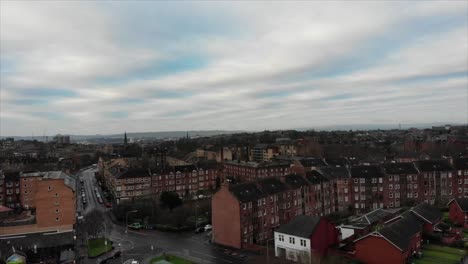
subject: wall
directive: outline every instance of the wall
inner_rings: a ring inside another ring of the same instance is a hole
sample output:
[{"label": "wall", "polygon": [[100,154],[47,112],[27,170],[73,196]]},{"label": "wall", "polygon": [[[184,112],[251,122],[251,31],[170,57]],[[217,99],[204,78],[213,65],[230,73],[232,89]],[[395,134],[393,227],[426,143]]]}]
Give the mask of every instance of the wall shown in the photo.
[{"label": "wall", "polygon": [[464,224],[465,220],[464,215],[457,203],[454,200],[450,205],[449,209],[449,213],[450,219],[453,223],[458,224]]},{"label": "wall", "polygon": [[240,208],[238,200],[229,192],[227,184],[223,184],[218,192],[213,195],[212,200],[212,216],[213,236],[213,240],[215,243],[235,248],[241,248],[241,237],[240,214]]},{"label": "wall", "polygon": [[395,247],[383,238],[374,236],[370,236],[358,241],[355,246],[356,252],[356,258],[361,261],[367,264],[405,264],[405,259],[404,255],[399,249]]},{"label": "wall", "polygon": [[35,199],[36,201],[36,218],[38,227],[46,227],[66,225],[73,225],[75,222],[76,205],[75,198],[75,194],[72,189],[64,184],[64,179],[44,179],[41,181],[37,181],[37,191]]},{"label": "wall", "polygon": [[[286,259],[293,260],[295,259],[290,257],[295,255],[297,259],[299,259],[301,254],[307,255],[308,253],[308,261],[310,261],[306,263],[310,263],[311,242],[310,239],[308,239],[301,237],[293,236],[276,232],[274,232],[275,242],[275,256],[279,256],[279,248],[282,248],[286,250]],[[306,246],[301,246],[300,241],[301,239],[306,241]],[[280,234],[284,236],[284,241],[280,241],[279,238]],[[294,238],[295,242],[294,244],[290,243],[290,238]]]},{"label": "wall", "polygon": [[311,245],[314,254],[321,256],[325,256],[330,246],[338,243],[338,231],[333,224],[322,218],[319,223],[316,227],[311,239]]}]

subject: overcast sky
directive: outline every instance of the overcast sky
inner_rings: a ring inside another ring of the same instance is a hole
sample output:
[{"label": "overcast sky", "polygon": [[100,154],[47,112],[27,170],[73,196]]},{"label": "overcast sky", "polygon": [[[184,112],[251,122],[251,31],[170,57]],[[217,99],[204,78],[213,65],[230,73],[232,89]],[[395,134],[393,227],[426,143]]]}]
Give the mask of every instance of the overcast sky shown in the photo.
[{"label": "overcast sky", "polygon": [[0,135],[84,134],[180,130],[256,130],[355,124],[401,124],[435,122],[462,123],[467,121],[468,51],[468,1],[410,1],[406,3],[394,1],[300,2],[238,2],[82,1],[1,1],[0,31],[1,43],[1,78]]}]

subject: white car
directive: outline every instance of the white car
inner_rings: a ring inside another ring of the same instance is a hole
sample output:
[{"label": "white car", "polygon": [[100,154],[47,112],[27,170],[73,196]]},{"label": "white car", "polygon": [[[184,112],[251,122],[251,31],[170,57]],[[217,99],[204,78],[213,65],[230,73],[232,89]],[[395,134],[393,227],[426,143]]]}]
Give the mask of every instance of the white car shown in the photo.
[{"label": "white car", "polygon": [[208,231],[212,230],[212,225],[207,224],[207,226],[206,224],[204,228],[205,232]]}]

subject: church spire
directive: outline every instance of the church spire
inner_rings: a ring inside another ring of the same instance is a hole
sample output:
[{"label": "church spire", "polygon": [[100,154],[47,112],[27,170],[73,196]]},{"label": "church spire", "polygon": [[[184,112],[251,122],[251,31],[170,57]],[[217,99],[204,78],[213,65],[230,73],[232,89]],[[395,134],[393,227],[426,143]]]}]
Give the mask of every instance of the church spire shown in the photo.
[{"label": "church spire", "polygon": [[127,145],[128,141],[126,131],[124,134],[124,145]]}]

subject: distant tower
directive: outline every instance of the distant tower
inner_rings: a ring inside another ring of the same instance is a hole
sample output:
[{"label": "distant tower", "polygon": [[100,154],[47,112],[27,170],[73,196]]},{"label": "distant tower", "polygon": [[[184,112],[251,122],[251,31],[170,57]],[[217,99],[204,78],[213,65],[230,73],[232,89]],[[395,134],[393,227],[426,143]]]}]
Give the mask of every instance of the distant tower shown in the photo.
[{"label": "distant tower", "polygon": [[124,145],[127,145],[128,143],[127,135],[125,131],[124,136]]}]

